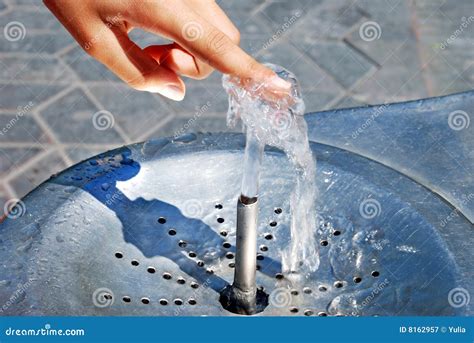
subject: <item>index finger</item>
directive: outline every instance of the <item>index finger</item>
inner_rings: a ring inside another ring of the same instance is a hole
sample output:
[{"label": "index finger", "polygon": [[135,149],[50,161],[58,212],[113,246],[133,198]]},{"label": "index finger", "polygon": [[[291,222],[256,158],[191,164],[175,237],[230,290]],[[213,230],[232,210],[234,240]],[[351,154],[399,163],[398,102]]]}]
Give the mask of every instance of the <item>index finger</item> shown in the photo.
[{"label": "index finger", "polygon": [[[245,52],[237,45],[224,33],[199,16],[194,16],[188,20],[184,19],[180,24],[181,28],[180,36],[175,38],[179,43],[193,54],[206,63],[225,74],[235,75],[241,79],[250,79],[256,82],[267,84],[274,87],[278,90],[286,91],[290,88],[290,84],[276,76],[272,70],[261,64]],[[189,33],[195,34],[195,37]]]},{"label": "index finger", "polygon": [[[165,34],[174,40],[193,55],[223,73],[237,76],[242,79],[249,79],[266,85],[270,90],[287,93],[291,86],[288,82],[281,79],[270,69],[259,63],[245,52],[224,33],[202,17],[191,8],[180,2],[172,2],[172,8],[157,8],[156,4],[139,12],[140,18],[134,17],[135,24],[149,31],[159,34]],[[162,20],[165,16],[168,20]],[[138,12],[131,15],[138,15]],[[155,24],[159,21],[160,25]]]}]

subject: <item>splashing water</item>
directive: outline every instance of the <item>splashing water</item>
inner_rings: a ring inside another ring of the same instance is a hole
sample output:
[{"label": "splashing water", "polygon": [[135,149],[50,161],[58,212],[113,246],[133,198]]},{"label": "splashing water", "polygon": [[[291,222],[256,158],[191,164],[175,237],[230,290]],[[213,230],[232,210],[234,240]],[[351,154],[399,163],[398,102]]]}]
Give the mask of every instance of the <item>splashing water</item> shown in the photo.
[{"label": "splashing water", "polygon": [[258,185],[259,171],[264,146],[269,145],[283,150],[287,155],[295,170],[296,182],[290,198],[291,224],[291,243],[283,254],[282,263],[284,272],[294,272],[315,271],[319,266],[319,256],[314,234],[316,226],[315,199],[316,195],[315,180],[315,168],[316,164],[310,149],[307,134],[307,126],[303,116],[305,107],[297,79],[292,73],[282,67],[271,64],[265,64],[270,68],[280,77],[291,84],[290,94],[283,96],[270,95],[266,94],[266,84],[245,82],[234,76],[224,75],[223,80],[223,85],[229,96],[229,108],[227,116],[227,125],[234,128],[239,118],[242,122],[247,139],[242,186],[242,195],[251,198],[258,196]]}]

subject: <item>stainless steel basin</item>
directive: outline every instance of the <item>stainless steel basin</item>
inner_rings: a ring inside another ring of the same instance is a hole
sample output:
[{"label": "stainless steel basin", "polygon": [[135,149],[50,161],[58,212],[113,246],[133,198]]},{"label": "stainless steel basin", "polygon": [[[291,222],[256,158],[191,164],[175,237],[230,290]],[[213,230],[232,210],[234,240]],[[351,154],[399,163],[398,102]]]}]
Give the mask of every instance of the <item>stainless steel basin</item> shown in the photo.
[{"label": "stainless steel basin", "polygon": [[[320,267],[314,274],[297,278],[281,273],[280,251],[289,243],[289,194],[295,177],[283,152],[269,148],[265,153],[261,184],[257,270],[257,283],[269,295],[269,305],[260,315],[473,315],[473,307],[468,300],[474,290],[473,283],[474,154],[473,125],[460,130],[450,129],[448,118],[451,111],[474,108],[474,92],[401,104],[383,105],[383,113],[373,116],[378,107],[341,110],[307,115],[313,151],[317,158],[317,214],[321,225],[315,229],[321,257]],[[239,134],[200,134],[187,134],[176,139],[161,138],[103,153],[52,177],[24,198],[0,226],[0,299],[3,315],[232,315],[219,304],[219,293],[232,281],[235,252],[236,200],[239,194],[244,138]],[[364,125],[357,136],[352,133]]]}]

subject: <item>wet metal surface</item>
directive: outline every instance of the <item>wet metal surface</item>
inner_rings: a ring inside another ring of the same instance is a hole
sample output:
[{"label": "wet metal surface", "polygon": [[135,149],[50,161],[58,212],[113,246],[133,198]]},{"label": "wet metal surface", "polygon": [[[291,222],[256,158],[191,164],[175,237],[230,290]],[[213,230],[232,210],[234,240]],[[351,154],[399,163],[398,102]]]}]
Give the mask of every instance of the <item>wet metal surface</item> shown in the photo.
[{"label": "wet metal surface", "polygon": [[[161,139],[118,149],[83,162],[50,179],[23,199],[24,211],[18,218],[6,220],[1,226],[1,259],[0,302],[7,303],[20,286],[22,291],[2,312],[9,315],[232,315],[219,304],[219,292],[231,282],[234,274],[236,201],[240,191],[241,171],[244,143],[243,135],[235,134],[188,134],[174,141]],[[359,155],[326,145],[313,143],[311,148],[318,158],[317,179],[318,194],[317,205],[320,224],[315,233],[320,246],[321,262],[319,270],[305,278],[292,278],[281,273],[280,254],[289,242],[289,209],[288,196],[294,176],[284,154],[274,149],[266,149],[262,171],[258,236],[257,283],[269,296],[269,305],[260,315],[448,315],[473,313],[469,307],[451,307],[448,295],[452,289],[462,286],[472,293],[472,264],[473,250],[450,249],[447,243],[451,235],[463,235],[472,242],[472,224],[462,215],[454,217],[448,226],[441,226],[442,220],[452,213],[453,207],[430,190],[394,170]]]}]

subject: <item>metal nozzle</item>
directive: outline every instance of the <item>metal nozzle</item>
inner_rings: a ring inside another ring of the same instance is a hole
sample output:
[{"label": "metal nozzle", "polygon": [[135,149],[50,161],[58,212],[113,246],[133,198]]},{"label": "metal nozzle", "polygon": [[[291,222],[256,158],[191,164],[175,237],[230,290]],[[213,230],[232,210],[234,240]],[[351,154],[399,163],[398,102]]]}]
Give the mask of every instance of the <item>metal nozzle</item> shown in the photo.
[{"label": "metal nozzle", "polygon": [[242,291],[248,293],[255,293],[256,289],[256,284],[255,280],[256,274],[257,232],[258,208],[258,198],[248,198],[241,196],[238,201],[237,208],[237,225],[236,250],[234,281],[233,285]]},{"label": "metal nozzle", "polygon": [[240,314],[254,314],[262,311],[268,303],[268,296],[262,291],[257,289],[256,282],[256,264],[257,242],[258,201],[258,198],[249,198],[242,195],[239,199],[237,205],[237,225],[236,252],[234,282],[224,290],[221,296],[221,304],[229,311]]}]

